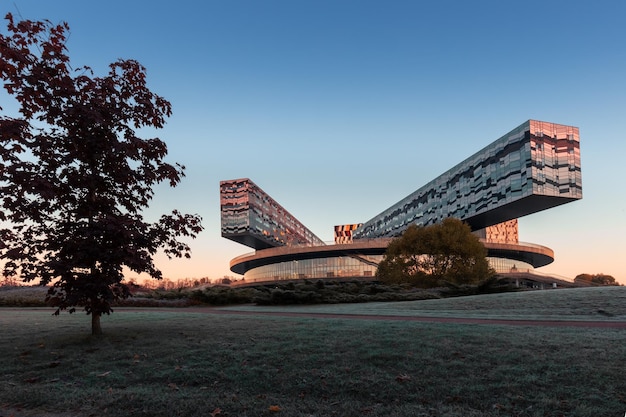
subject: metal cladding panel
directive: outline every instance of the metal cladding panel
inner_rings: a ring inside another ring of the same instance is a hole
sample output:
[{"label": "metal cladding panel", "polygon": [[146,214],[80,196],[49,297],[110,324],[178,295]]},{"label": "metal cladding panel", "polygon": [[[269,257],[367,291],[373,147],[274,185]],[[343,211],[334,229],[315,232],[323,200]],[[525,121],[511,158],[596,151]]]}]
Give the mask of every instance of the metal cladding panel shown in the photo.
[{"label": "metal cladding panel", "polygon": [[455,217],[465,221],[475,230],[494,225],[582,198],[582,182],[580,161],[579,128],[534,120],[529,120],[419,189],[369,221],[352,234],[355,239],[399,236],[410,224],[427,225],[437,223],[448,217]]},{"label": "metal cladding panel", "polygon": [[360,223],[358,224],[336,225],[334,228],[334,238],[335,244],[343,244],[352,243],[352,236],[355,230],[359,228],[362,224]]},{"label": "metal cladding panel", "polygon": [[263,249],[280,246],[309,245],[324,245],[323,241],[316,236],[293,216],[248,178],[220,181],[221,235],[226,238],[256,249]]},{"label": "metal cladding panel", "polygon": [[518,220],[516,219],[500,223],[473,231],[474,234],[487,242],[508,243],[514,244],[519,243]]},{"label": "metal cladding panel", "polygon": [[490,242],[509,243],[519,243],[518,219],[509,220],[509,221],[490,226],[485,229],[486,234],[485,239]]}]

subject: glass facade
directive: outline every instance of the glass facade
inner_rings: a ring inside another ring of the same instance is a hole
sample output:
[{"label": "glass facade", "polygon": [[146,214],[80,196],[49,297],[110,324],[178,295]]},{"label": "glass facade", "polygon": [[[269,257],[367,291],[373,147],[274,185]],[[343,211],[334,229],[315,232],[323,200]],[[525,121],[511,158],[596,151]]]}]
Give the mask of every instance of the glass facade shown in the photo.
[{"label": "glass facade", "polygon": [[355,239],[398,236],[412,223],[424,226],[437,223],[448,217],[455,217],[465,221],[476,230],[517,218],[571,201],[582,198],[582,186],[578,128],[533,120],[529,120],[397,203],[367,222],[352,234]]},{"label": "glass facade", "polygon": [[[243,275],[246,283],[304,279],[360,278],[370,278],[375,277],[378,263],[383,259],[383,255],[371,255],[366,257],[358,256],[343,256],[313,259],[295,260],[284,262],[278,262],[250,269]],[[517,260],[493,257],[488,257],[489,265],[498,273],[523,272],[531,272],[535,269],[530,264]]]},{"label": "glass facade", "polygon": [[354,278],[358,277],[365,278],[372,278],[375,276],[377,265],[382,259],[382,255],[356,256],[343,256],[298,260],[293,260],[285,262],[279,262],[251,269],[244,274],[245,283],[301,279],[313,279]]},{"label": "glass facade", "polygon": [[325,243],[315,235],[254,183],[247,178],[220,182],[221,232],[223,237],[233,240],[256,249],[261,249],[280,246],[307,245],[324,245]]},{"label": "glass facade", "polygon": [[525,272],[530,272],[534,271],[533,266],[527,263],[517,260],[503,258],[491,257],[486,257],[491,267],[498,273]]}]

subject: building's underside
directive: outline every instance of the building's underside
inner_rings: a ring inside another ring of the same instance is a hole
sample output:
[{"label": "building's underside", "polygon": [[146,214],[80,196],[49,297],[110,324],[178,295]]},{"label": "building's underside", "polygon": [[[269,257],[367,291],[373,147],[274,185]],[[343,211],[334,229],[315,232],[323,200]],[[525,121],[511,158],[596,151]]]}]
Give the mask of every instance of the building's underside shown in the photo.
[{"label": "building's underside", "polygon": [[246,283],[301,279],[372,278],[391,238],[400,236],[410,223],[425,226],[437,223],[448,217],[456,217],[470,225],[486,247],[491,265],[498,273],[533,273],[535,269],[553,262],[553,251],[543,246],[518,242],[518,218],[582,198],[582,187],[578,128],[539,121],[529,120],[365,223],[335,226],[335,244],[326,244],[248,178],[220,182],[222,236],[256,249],[255,253],[239,256],[230,262],[231,271],[243,275]]}]

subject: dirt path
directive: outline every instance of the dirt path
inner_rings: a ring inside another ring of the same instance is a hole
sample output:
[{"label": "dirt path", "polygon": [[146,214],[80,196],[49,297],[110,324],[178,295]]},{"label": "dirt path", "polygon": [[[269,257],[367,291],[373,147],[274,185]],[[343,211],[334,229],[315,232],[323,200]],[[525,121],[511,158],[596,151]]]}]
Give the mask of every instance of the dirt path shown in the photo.
[{"label": "dirt path", "polygon": [[[395,315],[342,314],[338,313],[296,312],[278,311],[260,311],[224,309],[216,307],[116,307],[114,312],[144,312],[148,311],[161,312],[190,313],[197,313],[218,315],[261,316],[291,317],[302,318],[335,319],[369,320],[384,321],[407,321],[427,323],[442,323],[465,324],[525,326],[569,327],[626,329],[626,321],[572,320],[547,320],[511,319],[452,317],[409,316]],[[35,310],[41,311],[50,309],[39,307],[2,307],[0,312]]]},{"label": "dirt path", "polygon": [[[414,316],[380,315],[344,314],[334,313],[292,312],[263,311],[227,310],[211,307],[190,307],[188,308],[151,308],[152,311],[184,312],[220,315],[270,316],[329,319],[344,319],[388,321],[408,321],[428,323],[480,324],[485,325],[543,326],[558,327],[581,327],[626,329],[626,321],[593,321],[571,320],[532,320],[522,319],[518,320],[500,319],[463,318]],[[145,308],[117,308],[116,311],[145,311]]]}]

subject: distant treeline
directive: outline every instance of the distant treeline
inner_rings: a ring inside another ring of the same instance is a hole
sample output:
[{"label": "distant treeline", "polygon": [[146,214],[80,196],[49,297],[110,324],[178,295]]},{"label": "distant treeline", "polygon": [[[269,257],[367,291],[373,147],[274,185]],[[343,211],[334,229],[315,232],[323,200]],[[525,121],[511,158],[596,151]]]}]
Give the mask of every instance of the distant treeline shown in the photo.
[{"label": "distant treeline", "polygon": [[576,276],[574,280],[575,282],[596,285],[602,285],[615,286],[619,285],[613,276],[602,274],[603,273],[597,274],[590,274],[584,273]]}]

